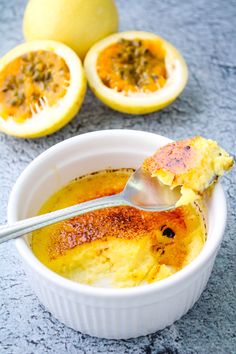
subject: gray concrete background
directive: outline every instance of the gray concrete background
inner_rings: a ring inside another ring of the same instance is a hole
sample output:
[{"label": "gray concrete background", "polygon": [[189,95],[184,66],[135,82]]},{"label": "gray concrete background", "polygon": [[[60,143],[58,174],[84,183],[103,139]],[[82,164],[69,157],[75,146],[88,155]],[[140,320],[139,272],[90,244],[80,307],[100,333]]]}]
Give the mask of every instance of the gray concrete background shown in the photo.
[{"label": "gray concrete background", "polygon": [[[166,109],[147,116],[132,117],[115,112],[101,104],[89,91],[78,116],[63,129],[50,137],[32,140],[19,140],[0,133],[0,223],[6,222],[6,209],[9,192],[20,173],[38,154],[54,144],[72,136],[95,130],[113,128],[125,128],[143,130],[159,133],[174,139],[179,139],[198,134],[215,139],[226,149],[235,155],[236,125],[236,81],[236,1],[216,1],[199,0],[180,1],[176,0],[156,1],[116,0],[120,13],[120,29],[125,30],[146,30],[158,33],[174,44],[183,54],[188,64],[190,75],[189,82],[182,96]],[[228,223],[223,242],[207,287],[197,304],[179,321],[162,331],[148,336],[135,339],[117,341],[111,340],[101,340],[78,333],[62,325],[43,308],[31,290],[23,271],[21,263],[11,242],[0,246],[0,354],[11,353],[59,353],[202,353],[236,353],[236,318],[235,287],[236,273],[235,212],[236,202],[235,195],[236,184],[235,170],[225,176],[222,182],[227,193],[229,210]],[[23,40],[21,25],[26,0],[0,0],[0,56]]]}]

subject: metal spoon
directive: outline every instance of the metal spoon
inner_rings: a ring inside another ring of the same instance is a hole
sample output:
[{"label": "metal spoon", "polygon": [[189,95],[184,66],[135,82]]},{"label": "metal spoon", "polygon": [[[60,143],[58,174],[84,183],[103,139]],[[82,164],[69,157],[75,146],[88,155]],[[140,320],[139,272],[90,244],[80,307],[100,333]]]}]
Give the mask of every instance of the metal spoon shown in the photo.
[{"label": "metal spoon", "polygon": [[35,230],[60,221],[71,218],[75,216],[95,210],[114,206],[127,205],[146,211],[166,211],[174,208],[176,203],[180,197],[180,189],[176,187],[173,191],[167,186],[160,183],[157,178],[151,176],[146,172],[139,168],[131,176],[122,192],[111,196],[99,198],[45,214],[22,220],[9,225],[0,226],[0,243],[4,242],[23,235]]}]

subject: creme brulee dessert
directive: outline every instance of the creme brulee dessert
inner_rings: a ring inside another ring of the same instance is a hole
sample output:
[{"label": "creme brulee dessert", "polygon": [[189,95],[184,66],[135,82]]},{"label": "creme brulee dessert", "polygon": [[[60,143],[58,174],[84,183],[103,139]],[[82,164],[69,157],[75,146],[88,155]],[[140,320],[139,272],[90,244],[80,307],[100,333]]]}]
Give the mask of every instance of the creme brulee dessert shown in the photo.
[{"label": "creme brulee dessert", "polygon": [[[42,263],[55,272],[71,280],[84,284],[103,287],[132,287],[157,281],[170,276],[189,264],[201,251],[205,242],[206,233],[203,215],[196,203],[181,206],[173,210],[165,212],[146,212],[127,206],[112,207],[87,213],[33,232],[32,237],[32,248],[35,255]],[[122,191],[129,177],[133,173],[133,169],[122,169],[118,170],[111,170],[94,173],[76,179],[50,197],[40,210],[40,214],[46,213],[92,199],[114,194]]]}]

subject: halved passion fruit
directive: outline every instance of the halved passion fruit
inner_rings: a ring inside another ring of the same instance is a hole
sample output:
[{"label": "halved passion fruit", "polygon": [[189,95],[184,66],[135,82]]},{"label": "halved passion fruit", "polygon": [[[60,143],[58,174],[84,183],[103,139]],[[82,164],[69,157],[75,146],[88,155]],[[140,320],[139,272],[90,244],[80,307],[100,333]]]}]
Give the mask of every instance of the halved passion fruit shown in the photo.
[{"label": "halved passion fruit", "polygon": [[86,80],[83,68],[80,60],[76,54],[69,48],[63,44],[53,41],[33,41],[18,46],[6,54],[0,61],[0,130],[13,136],[29,138],[38,137],[55,132],[71,120],[78,111],[82,103],[86,89]]},{"label": "halved passion fruit", "polygon": [[86,56],[84,65],[90,87],[98,98],[113,109],[123,112],[133,114],[143,114],[152,112],[161,109],[173,101],[182,91],[186,85],[188,74],[186,63],[180,53],[169,43],[160,37],[154,34],[145,32],[135,32],[125,32],[112,35],[100,41],[91,48]]}]

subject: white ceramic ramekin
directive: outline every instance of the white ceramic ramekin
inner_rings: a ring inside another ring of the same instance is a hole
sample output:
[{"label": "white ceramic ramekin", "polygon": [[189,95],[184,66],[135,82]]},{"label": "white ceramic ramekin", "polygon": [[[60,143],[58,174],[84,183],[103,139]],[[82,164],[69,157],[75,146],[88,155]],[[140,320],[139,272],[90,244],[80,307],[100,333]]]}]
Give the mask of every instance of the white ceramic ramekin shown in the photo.
[{"label": "white ceramic ramekin", "polygon": [[[200,255],[189,265],[171,277],[152,284],[133,288],[119,289],[98,288],[76,283],[62,277],[51,271],[38,261],[30,249],[27,237],[16,239],[16,247],[23,260],[26,272],[30,283],[42,304],[57,318],[68,326],[74,329],[97,337],[122,339],[148,334],[161,329],[171,324],[182,316],[190,309],[200,296],[209,278],[224,231],[227,211],[225,197],[222,187],[218,184],[208,204],[208,234],[206,243]],[[145,157],[151,154],[159,147],[169,142],[167,138],[146,132],[127,130],[108,130],[89,133],[71,138],[52,147],[36,158],[25,170],[18,179],[11,193],[8,208],[8,223],[35,215],[42,204],[50,195],[75,177],[103,169],[129,167],[135,168],[140,165]]]}]

